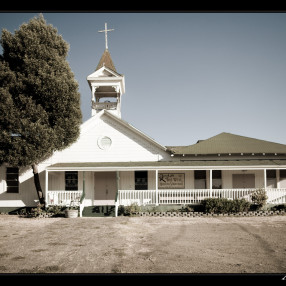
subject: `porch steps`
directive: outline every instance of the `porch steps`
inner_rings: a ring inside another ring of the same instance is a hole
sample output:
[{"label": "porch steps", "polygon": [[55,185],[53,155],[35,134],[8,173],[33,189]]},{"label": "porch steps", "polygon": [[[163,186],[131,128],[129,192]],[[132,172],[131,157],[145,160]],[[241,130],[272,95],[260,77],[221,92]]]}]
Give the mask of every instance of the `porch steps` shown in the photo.
[{"label": "porch steps", "polygon": [[115,206],[111,205],[105,205],[101,206],[94,206],[84,207],[82,214],[83,217],[115,217]]}]

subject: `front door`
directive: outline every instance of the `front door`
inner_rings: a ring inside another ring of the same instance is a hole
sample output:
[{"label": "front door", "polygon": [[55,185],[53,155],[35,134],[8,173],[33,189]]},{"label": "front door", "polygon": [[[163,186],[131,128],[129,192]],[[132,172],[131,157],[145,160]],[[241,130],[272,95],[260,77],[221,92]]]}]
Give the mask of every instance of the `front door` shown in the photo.
[{"label": "front door", "polygon": [[117,185],[116,172],[95,172],[94,175],[94,205],[113,205],[115,204],[115,200],[117,189]]}]

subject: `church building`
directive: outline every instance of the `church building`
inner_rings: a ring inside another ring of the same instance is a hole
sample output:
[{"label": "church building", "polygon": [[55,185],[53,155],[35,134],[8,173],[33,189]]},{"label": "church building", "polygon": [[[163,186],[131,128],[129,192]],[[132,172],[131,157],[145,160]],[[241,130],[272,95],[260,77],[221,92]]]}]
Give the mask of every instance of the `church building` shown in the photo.
[{"label": "church building", "polygon": [[[205,198],[219,197],[229,199],[244,198],[250,201],[250,196],[253,191],[261,188],[267,191],[268,203],[286,203],[286,145],[261,140],[223,132],[205,140],[199,140],[196,144],[185,146],[163,146],[121,118],[122,97],[124,103],[125,83],[125,77],[117,71],[111,57],[106,41],[106,47],[94,72],[87,76],[87,80],[91,93],[91,117],[81,125],[80,135],[77,141],[63,151],[55,152],[51,157],[39,164],[40,179],[47,205],[68,205],[73,201],[80,203],[80,216],[93,216],[100,208],[105,209],[105,214],[113,210],[116,217],[119,205],[129,205],[133,203],[140,205],[181,205],[198,204]],[[0,209],[16,209],[36,206],[38,201],[31,168],[19,168],[3,164],[0,168]]]}]

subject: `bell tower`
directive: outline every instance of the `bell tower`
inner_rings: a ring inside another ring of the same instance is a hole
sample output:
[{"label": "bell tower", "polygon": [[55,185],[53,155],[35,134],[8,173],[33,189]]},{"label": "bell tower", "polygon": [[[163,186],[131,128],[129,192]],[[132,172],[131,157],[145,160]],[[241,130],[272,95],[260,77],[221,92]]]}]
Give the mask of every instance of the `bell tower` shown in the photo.
[{"label": "bell tower", "polygon": [[91,98],[92,116],[98,113],[104,109],[109,111],[115,115],[121,118],[121,108],[122,96],[125,92],[125,82],[124,75],[119,74],[116,70],[111,57],[110,53],[108,49],[107,38],[107,32],[114,29],[107,29],[107,25],[105,22],[105,30],[99,31],[97,32],[105,32],[105,50],[97,66],[95,71],[86,78],[91,89]]}]

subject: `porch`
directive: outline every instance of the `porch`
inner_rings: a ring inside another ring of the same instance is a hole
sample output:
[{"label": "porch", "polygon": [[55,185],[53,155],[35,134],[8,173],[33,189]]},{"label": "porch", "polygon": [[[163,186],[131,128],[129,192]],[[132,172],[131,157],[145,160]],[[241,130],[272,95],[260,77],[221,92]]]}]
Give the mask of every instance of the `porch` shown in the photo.
[{"label": "porch", "polygon": [[[211,198],[242,199],[251,200],[251,193],[258,189],[265,189],[268,197],[267,203],[279,204],[286,203],[286,169],[264,168],[255,167],[251,168],[239,167],[222,167],[207,170],[204,168],[196,169],[192,166],[188,168],[163,168],[159,169],[152,166],[128,166],[132,163],[125,164],[105,163],[84,164],[68,163],[53,166],[46,170],[46,190],[45,194],[47,205],[69,205],[71,201],[80,206],[81,214],[84,207],[89,208],[101,206],[113,206],[117,209],[120,204],[126,206],[136,202],[139,206],[148,205],[166,205],[179,204],[183,205],[192,204],[200,204],[204,199]],[[163,162],[151,163],[158,164]]]},{"label": "porch", "polygon": [[[246,189],[197,189],[147,190],[118,190],[116,194],[115,203],[115,216],[117,216],[117,212],[119,205],[127,206],[135,203],[140,206],[152,205],[156,206],[161,205],[166,205],[179,204],[183,205],[200,204],[204,199],[211,198],[224,198],[232,200],[245,198],[247,201],[251,201],[251,194],[259,188],[248,188]],[[82,216],[84,205],[83,201],[84,197],[84,191],[47,191],[47,205],[58,205],[69,206],[72,202],[80,207],[80,216]],[[286,203],[286,188],[265,188],[268,199],[267,198],[267,203],[277,204]]]}]

